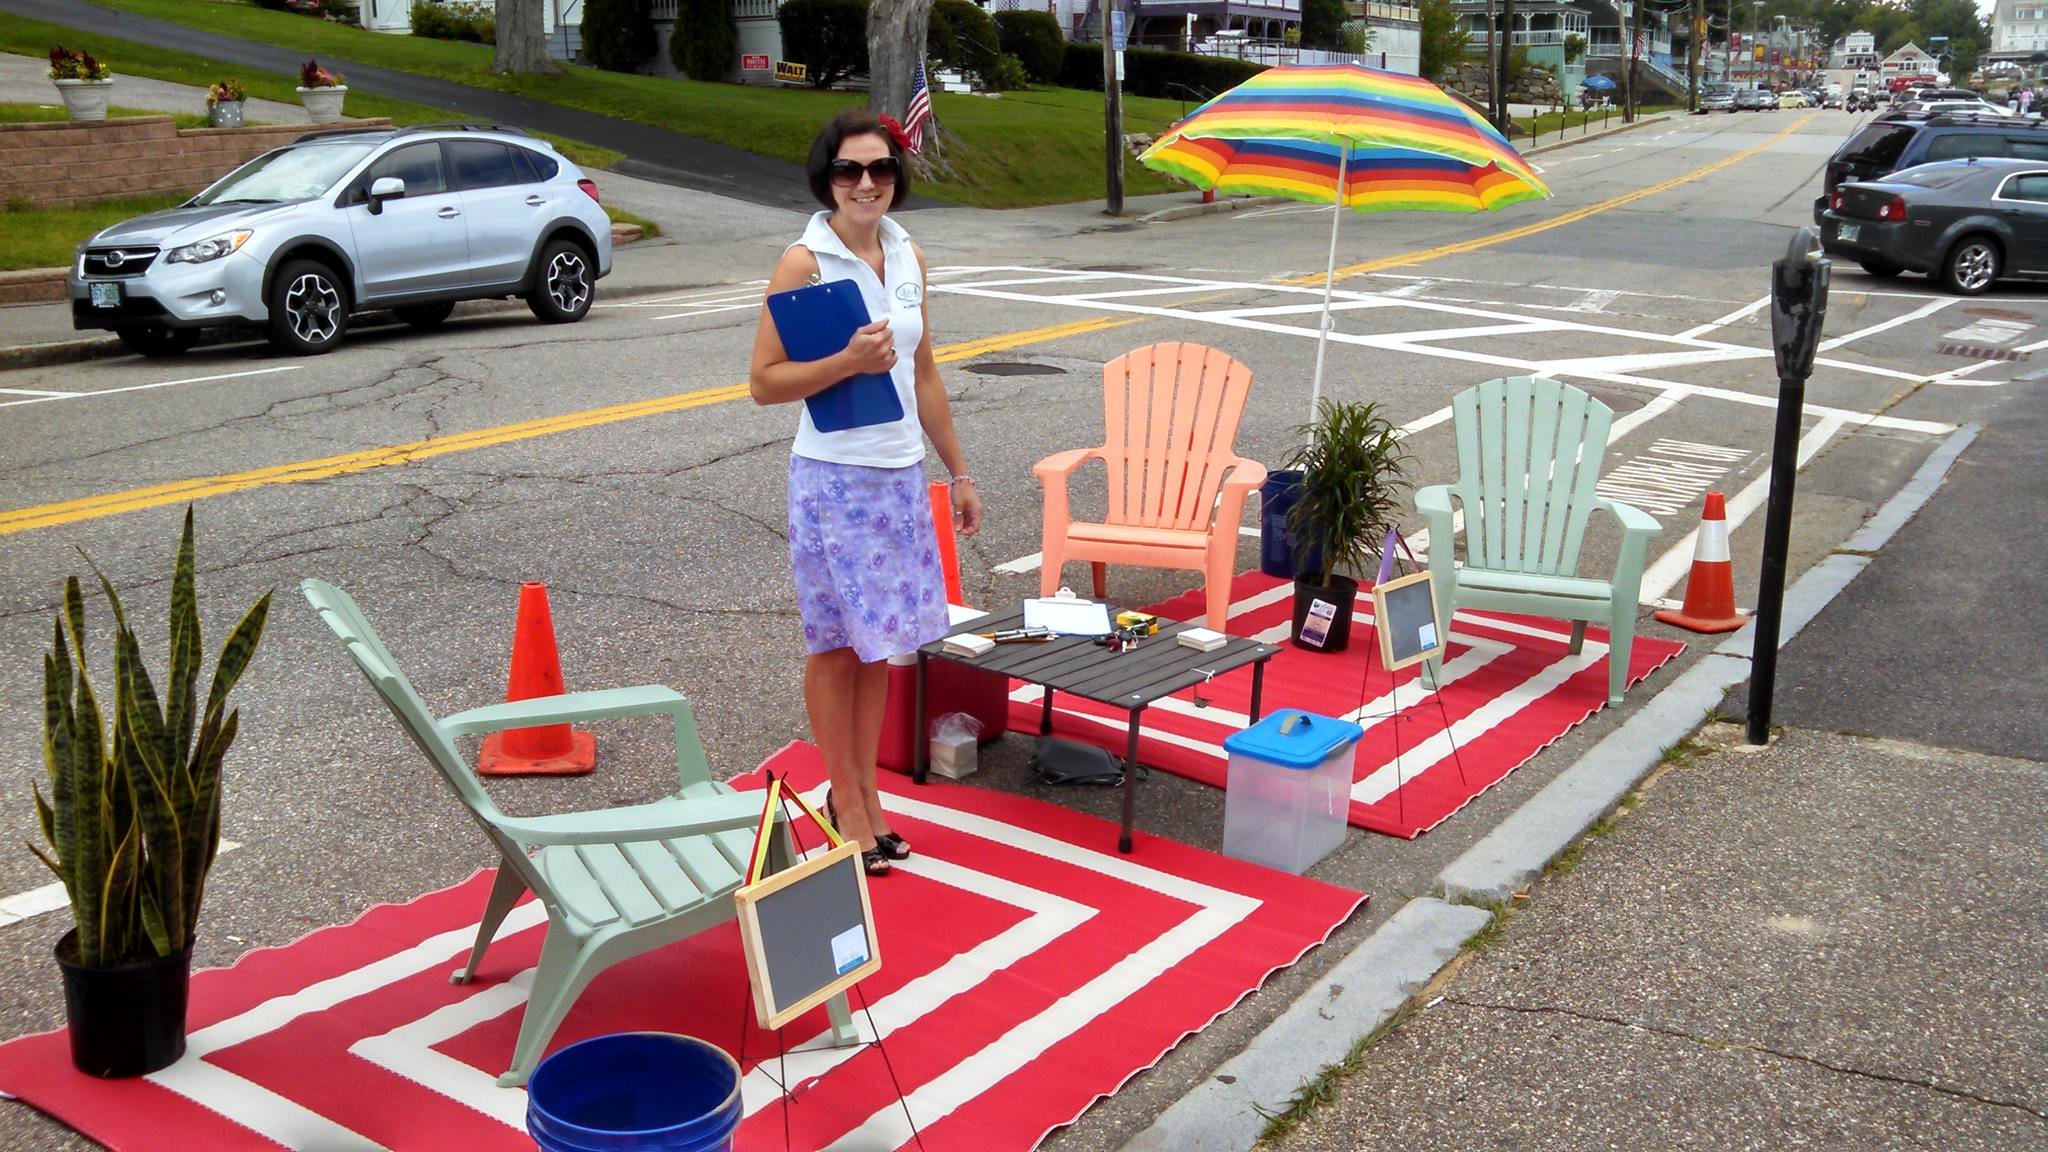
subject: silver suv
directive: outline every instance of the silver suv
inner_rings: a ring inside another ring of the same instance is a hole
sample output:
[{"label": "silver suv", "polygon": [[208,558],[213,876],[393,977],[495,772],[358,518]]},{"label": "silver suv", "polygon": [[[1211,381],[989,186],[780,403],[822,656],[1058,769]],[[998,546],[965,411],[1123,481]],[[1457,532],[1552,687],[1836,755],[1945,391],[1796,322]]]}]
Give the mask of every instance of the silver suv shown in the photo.
[{"label": "silver suv", "polygon": [[80,245],[68,283],[75,328],[112,330],[134,351],[155,357],[183,352],[206,326],[260,327],[277,349],[298,355],[326,352],[341,340],[352,312],[391,308],[404,323],[427,329],[446,320],[458,300],[520,296],[544,323],[574,322],[588,313],[596,280],[611,271],[611,228],[594,183],[545,143],[511,127],[432,125],[313,133],[243,164],[183,205],[115,224]]}]

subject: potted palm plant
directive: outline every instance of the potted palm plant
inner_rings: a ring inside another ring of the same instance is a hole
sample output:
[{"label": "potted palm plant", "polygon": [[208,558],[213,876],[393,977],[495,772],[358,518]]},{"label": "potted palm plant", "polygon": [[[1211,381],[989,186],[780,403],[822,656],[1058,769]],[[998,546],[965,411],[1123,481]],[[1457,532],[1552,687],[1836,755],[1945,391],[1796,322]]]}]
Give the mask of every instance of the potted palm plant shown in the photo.
[{"label": "potted palm plant", "polygon": [[110,90],[113,84],[109,65],[80,50],[71,50],[59,45],[53,47],[48,56],[50,65],[47,75],[57,88],[71,121],[80,122],[102,121],[106,119]]},{"label": "potted palm plant", "polygon": [[36,790],[37,811],[48,852],[30,846],[66,887],[76,926],[57,941],[73,1064],[83,1072],[100,1077],[139,1076],[173,1064],[184,1051],[186,1002],[193,942],[204,886],[219,845],[223,760],[237,734],[239,712],[227,710],[227,698],[253,657],[267,617],[269,592],[243,615],[220,650],[206,697],[197,697],[202,645],[195,578],[193,519],[188,505],[170,592],[168,678],[161,696],[144,664],[139,642],[112,584],[100,577],[116,625],[110,674],[96,686],[88,675],[84,598],[77,577],[69,577],[45,667],[44,755],[51,795]]},{"label": "potted palm plant", "polygon": [[1303,445],[1285,463],[1301,473],[1287,527],[1295,548],[1296,568],[1292,641],[1299,647],[1338,652],[1347,646],[1359,575],[1377,560],[1377,547],[1405,504],[1407,456],[1401,445],[1401,432],[1373,403],[1321,400],[1314,421],[1297,429]]},{"label": "potted palm plant", "polygon": [[210,127],[242,127],[245,89],[236,78],[229,77],[209,86],[207,101]]},{"label": "potted palm plant", "polygon": [[335,123],[343,119],[342,109],[347,89],[344,75],[331,72],[319,65],[316,59],[310,58],[301,66],[297,91],[313,123]]}]

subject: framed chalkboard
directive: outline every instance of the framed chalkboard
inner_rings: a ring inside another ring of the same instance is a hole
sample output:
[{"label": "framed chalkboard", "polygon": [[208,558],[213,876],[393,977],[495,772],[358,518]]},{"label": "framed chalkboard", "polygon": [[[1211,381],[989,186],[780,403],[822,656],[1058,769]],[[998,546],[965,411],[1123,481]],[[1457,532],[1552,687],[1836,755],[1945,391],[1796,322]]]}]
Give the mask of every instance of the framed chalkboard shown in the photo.
[{"label": "framed chalkboard", "polygon": [[776,1029],[880,969],[880,958],[860,851],[856,842],[850,841],[738,890],[734,897],[757,1018],[763,1028]]},{"label": "framed chalkboard", "polygon": [[1441,654],[1444,639],[1439,636],[1438,612],[1429,572],[1419,572],[1374,586],[1372,593],[1380,647],[1385,666],[1390,670],[1401,669]]}]

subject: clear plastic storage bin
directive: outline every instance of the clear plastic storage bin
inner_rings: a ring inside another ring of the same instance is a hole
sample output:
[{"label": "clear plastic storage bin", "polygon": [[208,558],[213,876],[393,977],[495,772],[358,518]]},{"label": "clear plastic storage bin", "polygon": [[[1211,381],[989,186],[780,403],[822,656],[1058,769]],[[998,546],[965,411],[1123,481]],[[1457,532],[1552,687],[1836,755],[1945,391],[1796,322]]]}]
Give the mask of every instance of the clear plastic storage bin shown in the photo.
[{"label": "clear plastic storage bin", "polygon": [[1346,829],[1356,745],[1364,730],[1356,723],[1292,709],[1280,711],[1224,740],[1228,760],[1224,852],[1229,856],[1299,874],[1341,844]]}]

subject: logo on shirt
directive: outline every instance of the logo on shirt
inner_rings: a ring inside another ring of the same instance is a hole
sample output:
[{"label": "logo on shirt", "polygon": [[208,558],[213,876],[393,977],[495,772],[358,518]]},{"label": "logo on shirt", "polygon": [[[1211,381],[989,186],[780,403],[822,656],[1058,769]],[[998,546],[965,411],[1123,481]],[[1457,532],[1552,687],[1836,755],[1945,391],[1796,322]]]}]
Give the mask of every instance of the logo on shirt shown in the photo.
[{"label": "logo on shirt", "polygon": [[902,307],[912,307],[918,305],[921,301],[922,288],[919,284],[912,282],[906,282],[899,285],[894,294]]}]

